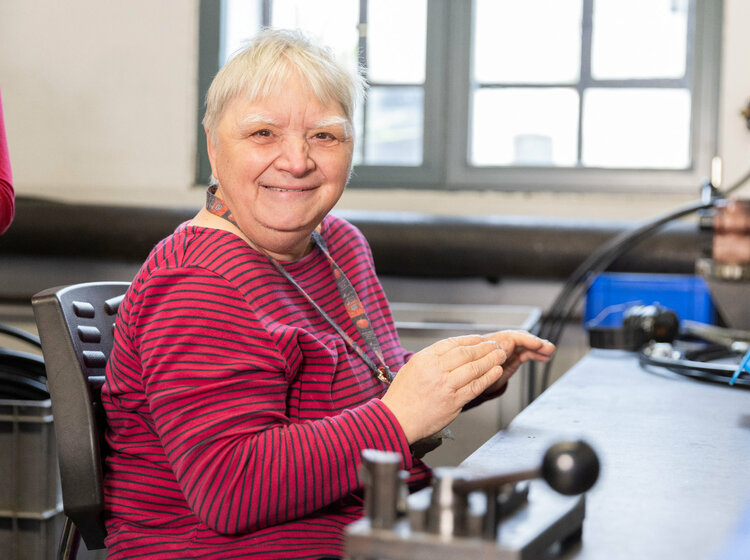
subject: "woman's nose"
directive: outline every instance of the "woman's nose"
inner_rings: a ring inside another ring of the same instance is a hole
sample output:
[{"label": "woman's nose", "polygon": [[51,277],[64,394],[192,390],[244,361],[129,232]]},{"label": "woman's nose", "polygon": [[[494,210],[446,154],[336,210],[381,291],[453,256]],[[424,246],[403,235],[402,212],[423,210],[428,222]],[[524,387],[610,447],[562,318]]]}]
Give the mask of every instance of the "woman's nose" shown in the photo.
[{"label": "woman's nose", "polygon": [[315,167],[315,164],[310,155],[310,148],[305,138],[285,137],[281,143],[281,151],[275,161],[275,164],[278,169],[288,172],[294,176],[302,176]]}]

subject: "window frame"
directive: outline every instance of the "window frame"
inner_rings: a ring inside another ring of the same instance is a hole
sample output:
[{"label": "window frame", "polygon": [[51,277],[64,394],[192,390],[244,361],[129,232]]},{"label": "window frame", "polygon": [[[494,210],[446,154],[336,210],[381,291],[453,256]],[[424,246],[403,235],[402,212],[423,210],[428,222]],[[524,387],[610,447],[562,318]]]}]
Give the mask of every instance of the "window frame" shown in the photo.
[{"label": "window frame", "polygon": [[[723,0],[695,0],[689,24],[693,40],[688,42],[690,64],[686,70],[687,79],[691,84],[691,129],[690,136],[691,165],[687,170],[615,169],[585,167],[473,166],[468,163],[472,90],[471,73],[472,28],[474,0],[427,0],[427,29],[426,70],[424,88],[424,112],[423,161],[421,166],[355,166],[349,188],[379,189],[484,190],[533,192],[692,193],[709,176],[712,157],[717,154],[718,136],[719,89]],[[200,0],[198,147],[196,183],[204,185],[210,175],[210,165],[205,151],[205,134],[201,124],[207,87],[218,69],[221,25],[221,0]],[[583,0],[583,18],[591,15],[594,0]],[[582,59],[591,53],[587,46],[582,45]],[[647,80],[651,86],[659,81]]]},{"label": "window frame", "polygon": [[207,138],[202,122],[205,112],[206,95],[212,81],[219,69],[221,42],[221,0],[199,0],[198,41],[198,73],[197,77],[198,101],[196,125],[197,139],[197,149],[195,171],[195,182],[197,186],[205,187],[208,183],[212,173],[207,150]]},{"label": "window frame", "polygon": [[448,4],[450,0],[428,0],[426,38],[427,43],[425,81],[423,86],[424,96],[423,135],[423,160],[420,166],[355,165],[349,186],[364,188],[432,188],[439,183],[445,172],[443,161],[441,144],[445,134],[445,124],[443,119],[439,118],[447,106],[447,73],[443,61],[447,54],[447,44],[441,44],[441,35],[444,31],[444,23],[448,16]]}]

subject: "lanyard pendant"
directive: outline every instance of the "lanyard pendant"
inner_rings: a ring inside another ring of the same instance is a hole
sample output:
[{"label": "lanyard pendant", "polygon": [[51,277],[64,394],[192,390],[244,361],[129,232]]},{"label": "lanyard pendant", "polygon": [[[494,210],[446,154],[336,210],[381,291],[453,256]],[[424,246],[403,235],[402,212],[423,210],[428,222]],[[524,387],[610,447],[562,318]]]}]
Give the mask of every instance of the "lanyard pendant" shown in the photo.
[{"label": "lanyard pendant", "polygon": [[387,366],[381,366],[377,368],[378,372],[377,378],[381,381],[387,384],[390,384],[393,377],[393,375]]}]

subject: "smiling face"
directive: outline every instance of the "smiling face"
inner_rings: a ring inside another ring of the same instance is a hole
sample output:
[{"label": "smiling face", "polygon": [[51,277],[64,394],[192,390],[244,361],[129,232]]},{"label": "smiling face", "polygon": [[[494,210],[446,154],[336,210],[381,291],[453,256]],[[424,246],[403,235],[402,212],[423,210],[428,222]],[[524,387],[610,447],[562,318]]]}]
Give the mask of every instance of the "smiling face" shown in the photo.
[{"label": "smiling face", "polygon": [[291,260],[302,257],[308,250],[311,233],[334,206],[343,192],[350,173],[353,149],[353,137],[351,126],[337,102],[323,103],[295,77],[290,79],[279,91],[260,100],[249,101],[240,95],[229,102],[214,131],[207,131],[209,156],[213,174],[219,183],[218,194],[226,203],[242,231],[255,245],[281,260]]}]

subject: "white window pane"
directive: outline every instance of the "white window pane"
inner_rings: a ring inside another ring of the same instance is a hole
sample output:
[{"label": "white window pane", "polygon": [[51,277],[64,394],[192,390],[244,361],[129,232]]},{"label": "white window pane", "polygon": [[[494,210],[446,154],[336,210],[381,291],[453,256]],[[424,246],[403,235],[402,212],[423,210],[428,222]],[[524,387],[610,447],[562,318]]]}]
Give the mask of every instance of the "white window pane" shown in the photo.
[{"label": "white window pane", "polygon": [[685,72],[687,36],[688,0],[595,0],[593,18],[591,75],[596,79],[664,78],[681,78]]},{"label": "white window pane", "polygon": [[274,0],[272,4],[271,25],[276,28],[301,29],[317,41],[333,49],[339,59],[350,64],[357,64],[358,40],[359,3],[351,0],[317,0],[313,2],[306,0]]},{"label": "white window pane", "polygon": [[261,14],[260,5],[256,2],[249,2],[245,0],[222,0],[222,40],[220,56],[220,63],[222,67],[232,55],[244,46],[245,42],[251,37],[257,33],[261,26]]},{"label": "white window pane", "polygon": [[684,169],[690,165],[690,91],[681,89],[590,89],[584,94],[583,115],[583,163],[587,166],[622,168],[661,168]]},{"label": "white window pane", "polygon": [[572,83],[578,80],[580,67],[582,0],[475,0],[474,75],[479,83]]},{"label": "white window pane", "polygon": [[353,165],[362,165],[364,162],[363,145],[364,117],[363,105],[359,103],[355,109],[354,120],[354,134],[355,140],[353,156]]},{"label": "white window pane", "polygon": [[576,90],[565,88],[552,88],[538,89],[518,88],[488,89],[477,90],[474,95],[472,122],[470,163],[478,166],[501,165],[541,165],[574,166],[577,160],[578,97]]},{"label": "white window pane", "polygon": [[427,0],[373,0],[368,3],[367,25],[368,57],[368,80],[379,83],[395,83],[420,84],[424,82],[425,74],[426,27],[427,7]]},{"label": "white window pane", "polygon": [[364,145],[364,163],[368,165],[421,165],[423,145],[423,89],[418,87],[373,87],[368,91],[366,123]]}]

